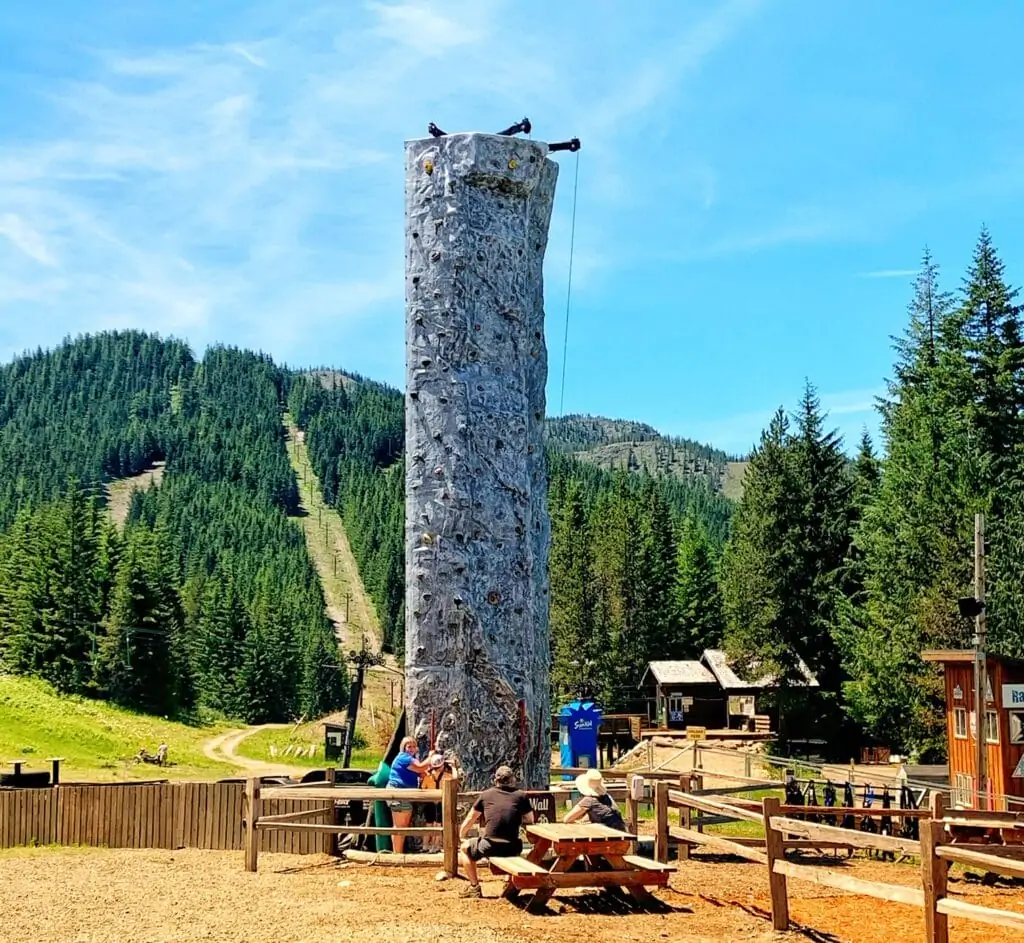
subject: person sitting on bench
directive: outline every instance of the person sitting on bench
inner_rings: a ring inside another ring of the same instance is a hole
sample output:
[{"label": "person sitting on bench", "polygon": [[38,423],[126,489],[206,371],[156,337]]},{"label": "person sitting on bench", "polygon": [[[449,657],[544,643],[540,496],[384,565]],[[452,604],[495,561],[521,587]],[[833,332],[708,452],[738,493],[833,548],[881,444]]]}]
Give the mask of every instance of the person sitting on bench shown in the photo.
[{"label": "person sitting on bench", "polygon": [[[495,772],[494,786],[482,792],[463,820],[460,830],[460,838],[464,840],[461,847],[460,860],[470,885],[459,896],[478,899],[482,896],[476,863],[484,858],[513,857],[520,855],[523,848],[519,833],[522,826],[532,824],[534,820],[532,807],[525,792],[517,788],[515,774],[509,766],[502,765]],[[483,836],[467,840],[470,831],[482,818]]]},{"label": "person sitting on bench", "polygon": [[590,823],[603,825],[619,831],[625,831],[624,821],[613,799],[607,794],[607,788],[599,769],[589,769],[575,779],[575,787],[582,797],[563,819],[564,823],[571,823],[586,818]]}]

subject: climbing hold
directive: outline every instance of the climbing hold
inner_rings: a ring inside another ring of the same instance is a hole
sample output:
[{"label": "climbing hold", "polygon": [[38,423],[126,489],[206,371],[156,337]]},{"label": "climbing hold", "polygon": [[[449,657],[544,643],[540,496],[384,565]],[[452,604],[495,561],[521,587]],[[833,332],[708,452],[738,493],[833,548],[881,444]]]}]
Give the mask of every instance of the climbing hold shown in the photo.
[{"label": "climbing hold", "polygon": [[424,163],[424,170],[428,175],[432,174],[434,169],[434,163],[430,160],[426,160]]},{"label": "climbing hold", "polygon": [[508,163],[508,168],[511,170],[515,170],[518,165],[518,161],[514,158],[511,158]]},{"label": "climbing hold", "polygon": [[501,601],[501,596],[499,592],[493,590],[488,593],[487,598],[488,603],[492,605],[496,605]]},{"label": "climbing hold", "polygon": [[441,256],[441,252],[439,250],[435,250],[431,252],[430,259],[432,262],[436,262],[440,260]]}]

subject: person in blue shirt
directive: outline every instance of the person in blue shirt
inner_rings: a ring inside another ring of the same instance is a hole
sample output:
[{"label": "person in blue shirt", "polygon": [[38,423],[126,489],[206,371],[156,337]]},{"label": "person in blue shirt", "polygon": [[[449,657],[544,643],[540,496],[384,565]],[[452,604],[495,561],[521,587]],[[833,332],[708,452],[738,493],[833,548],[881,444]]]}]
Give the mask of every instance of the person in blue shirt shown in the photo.
[{"label": "person in blue shirt", "polygon": [[[421,775],[429,769],[429,763],[418,759],[418,743],[414,737],[405,737],[401,743],[401,751],[391,765],[388,788],[393,789],[415,789],[419,787]],[[406,828],[411,826],[413,811],[412,801],[391,800],[390,805],[392,814],[393,826],[397,828]],[[393,850],[400,855],[404,850],[404,836],[392,835]]]}]

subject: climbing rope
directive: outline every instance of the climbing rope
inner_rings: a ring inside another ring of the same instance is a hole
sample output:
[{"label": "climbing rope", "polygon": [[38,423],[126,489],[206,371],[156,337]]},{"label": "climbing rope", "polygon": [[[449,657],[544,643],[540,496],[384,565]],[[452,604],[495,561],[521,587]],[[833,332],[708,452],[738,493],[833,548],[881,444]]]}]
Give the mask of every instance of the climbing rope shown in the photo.
[{"label": "climbing rope", "polygon": [[563,357],[560,396],[560,406],[559,411],[560,415],[564,415],[564,399],[570,307],[574,250],[574,244],[579,174],[579,149],[575,150],[576,158],[573,203],[571,229],[567,289],[564,335],[563,344]]}]

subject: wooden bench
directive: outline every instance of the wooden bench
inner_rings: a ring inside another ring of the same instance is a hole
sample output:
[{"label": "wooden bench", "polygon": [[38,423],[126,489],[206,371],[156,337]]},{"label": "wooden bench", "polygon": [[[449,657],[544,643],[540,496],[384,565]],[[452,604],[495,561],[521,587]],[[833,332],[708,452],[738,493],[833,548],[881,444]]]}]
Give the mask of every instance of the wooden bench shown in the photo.
[{"label": "wooden bench", "polygon": [[533,863],[522,857],[496,857],[486,859],[492,870],[499,870],[511,875],[527,875],[546,874],[547,870],[539,865]]},{"label": "wooden bench", "polygon": [[622,859],[636,869],[653,872],[674,872],[676,869],[674,865],[665,864],[654,861],[650,859],[635,855],[625,855]]}]

